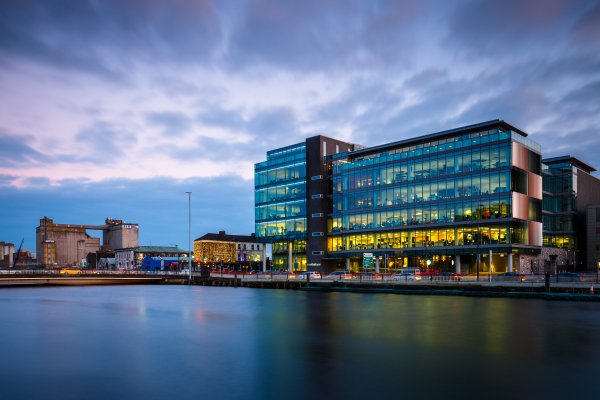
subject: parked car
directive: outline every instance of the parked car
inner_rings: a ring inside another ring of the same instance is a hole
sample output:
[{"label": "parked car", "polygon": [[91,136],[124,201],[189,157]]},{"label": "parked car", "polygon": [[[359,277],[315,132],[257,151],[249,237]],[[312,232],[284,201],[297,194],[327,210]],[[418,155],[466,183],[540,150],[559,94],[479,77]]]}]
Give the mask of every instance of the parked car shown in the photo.
[{"label": "parked car", "polygon": [[392,276],[392,280],[397,281],[419,281],[423,278],[419,275],[409,272],[403,272],[399,274],[393,274]]},{"label": "parked car", "polygon": [[310,279],[321,279],[321,273],[316,271],[310,271],[306,272],[307,271],[303,272],[298,276],[302,279],[306,280],[308,275],[309,277],[310,275]]},{"label": "parked car", "polygon": [[504,272],[506,273],[501,273],[496,275],[494,278],[498,280],[511,281],[518,281],[522,282],[526,280],[526,276],[525,275],[514,272]]},{"label": "parked car", "polygon": [[64,267],[59,270],[59,274],[62,275],[75,275],[82,274],[83,272],[80,268],[72,267]]},{"label": "parked car", "polygon": [[343,280],[352,279],[353,277],[352,273],[349,271],[335,271],[326,276],[326,279],[339,280]]}]

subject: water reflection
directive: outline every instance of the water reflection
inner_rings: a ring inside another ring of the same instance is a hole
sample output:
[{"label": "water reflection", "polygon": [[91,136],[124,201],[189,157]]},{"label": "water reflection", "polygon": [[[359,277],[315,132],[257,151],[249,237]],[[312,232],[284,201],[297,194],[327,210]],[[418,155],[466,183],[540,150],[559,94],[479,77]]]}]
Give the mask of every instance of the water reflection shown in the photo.
[{"label": "water reflection", "polygon": [[599,360],[600,309],[596,304],[440,296],[373,295],[342,293],[310,293],[295,291],[173,286],[134,286],[126,287],[44,288],[3,289],[0,293],[0,347],[0,398],[61,399],[259,398],[266,399],[319,397],[346,398],[384,397],[405,398],[471,397],[502,398],[557,398],[567,395],[578,398],[592,392],[592,383],[570,384],[600,373]]}]

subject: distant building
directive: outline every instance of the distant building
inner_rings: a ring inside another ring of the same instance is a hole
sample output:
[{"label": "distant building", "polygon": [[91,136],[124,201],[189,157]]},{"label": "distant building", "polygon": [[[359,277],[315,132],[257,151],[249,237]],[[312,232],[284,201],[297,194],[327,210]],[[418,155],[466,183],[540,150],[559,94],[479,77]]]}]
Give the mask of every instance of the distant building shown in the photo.
[{"label": "distant building", "polygon": [[56,224],[49,217],[45,217],[40,220],[40,224],[36,229],[36,251],[39,263],[44,266],[67,265],[82,265],[82,260],[86,260],[87,256],[100,250],[100,239],[88,235],[87,230],[97,230],[102,231],[103,235],[102,249],[106,251],[113,251],[118,249],[138,246],[139,229],[138,224],[128,223],[110,218],[105,219],[105,225],[90,225]]},{"label": "distant building", "polygon": [[219,231],[219,233],[208,233],[194,240],[194,257],[198,262],[209,263],[221,263],[233,264],[261,262],[265,256],[265,251],[264,244],[257,243],[254,235],[234,235],[228,234],[224,231]]},{"label": "distant building", "polygon": [[588,270],[594,270],[599,274],[600,266],[600,204],[595,204],[597,205],[588,206],[586,216],[587,214],[587,225],[586,229],[587,243],[587,252],[586,257]]},{"label": "distant building", "polygon": [[35,268],[38,264],[35,255],[26,249],[23,248],[14,255],[17,260],[16,265],[16,269],[22,269]]},{"label": "distant building", "polygon": [[115,251],[115,266],[120,269],[124,268],[129,270],[134,269],[141,269],[144,258],[149,257],[157,257],[179,259],[181,264],[187,264],[188,251],[174,246],[139,246],[139,247],[119,249]]},{"label": "distant building", "polygon": [[0,268],[12,268],[13,264],[14,257],[15,251],[15,244],[11,243],[0,241]]},{"label": "distant building", "polygon": [[[543,167],[542,175],[543,183],[543,241],[544,247],[540,264],[540,271],[543,266],[565,271],[594,271],[596,267],[596,258],[594,252],[599,243],[590,230],[596,227],[594,219],[596,215],[596,209],[590,206],[600,204],[600,180],[590,174],[597,169],[574,157],[567,156],[542,159]],[[549,258],[552,252],[553,259]]]},{"label": "distant building", "polygon": [[103,257],[98,259],[97,263],[96,268],[102,270],[111,270],[116,269],[115,262],[115,258]]}]

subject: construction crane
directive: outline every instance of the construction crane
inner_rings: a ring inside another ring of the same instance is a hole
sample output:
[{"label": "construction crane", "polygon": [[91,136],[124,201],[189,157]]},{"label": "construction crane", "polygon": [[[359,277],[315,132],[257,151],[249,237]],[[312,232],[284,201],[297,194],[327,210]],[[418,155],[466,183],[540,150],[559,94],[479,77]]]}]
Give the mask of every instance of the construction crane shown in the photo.
[{"label": "construction crane", "polygon": [[20,253],[24,240],[24,238],[23,238],[17,251],[14,260],[13,265],[13,269],[17,269],[16,268]]}]

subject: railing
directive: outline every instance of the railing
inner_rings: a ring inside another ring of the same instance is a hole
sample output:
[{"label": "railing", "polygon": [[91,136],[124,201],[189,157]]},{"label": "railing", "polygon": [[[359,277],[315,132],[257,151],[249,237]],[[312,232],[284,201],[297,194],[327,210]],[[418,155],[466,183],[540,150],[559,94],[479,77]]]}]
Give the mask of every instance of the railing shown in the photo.
[{"label": "railing", "polygon": [[[546,284],[546,274],[502,274],[494,273],[490,276],[487,272],[480,272],[478,280],[475,274],[462,275],[450,273],[432,274],[374,273],[353,273],[312,275],[308,279],[306,274],[286,272],[261,272],[257,273],[224,271],[211,271],[209,276],[213,279],[239,279],[243,281],[292,281],[299,282],[304,281],[315,282],[344,282],[378,284],[415,284],[419,285],[436,284],[472,284],[504,286],[542,286]],[[71,277],[139,277],[143,276],[152,277],[173,277],[178,276],[185,278],[189,276],[189,271],[148,271],[130,270],[122,271],[100,270],[86,270],[73,274],[61,274],[59,269],[42,269],[40,270],[0,270],[0,279],[19,276],[32,277],[38,276]],[[549,285],[554,286],[558,285],[568,287],[596,287],[600,291],[600,275],[592,273],[562,273],[549,275]],[[207,272],[192,271],[193,278],[205,277]]]}]

